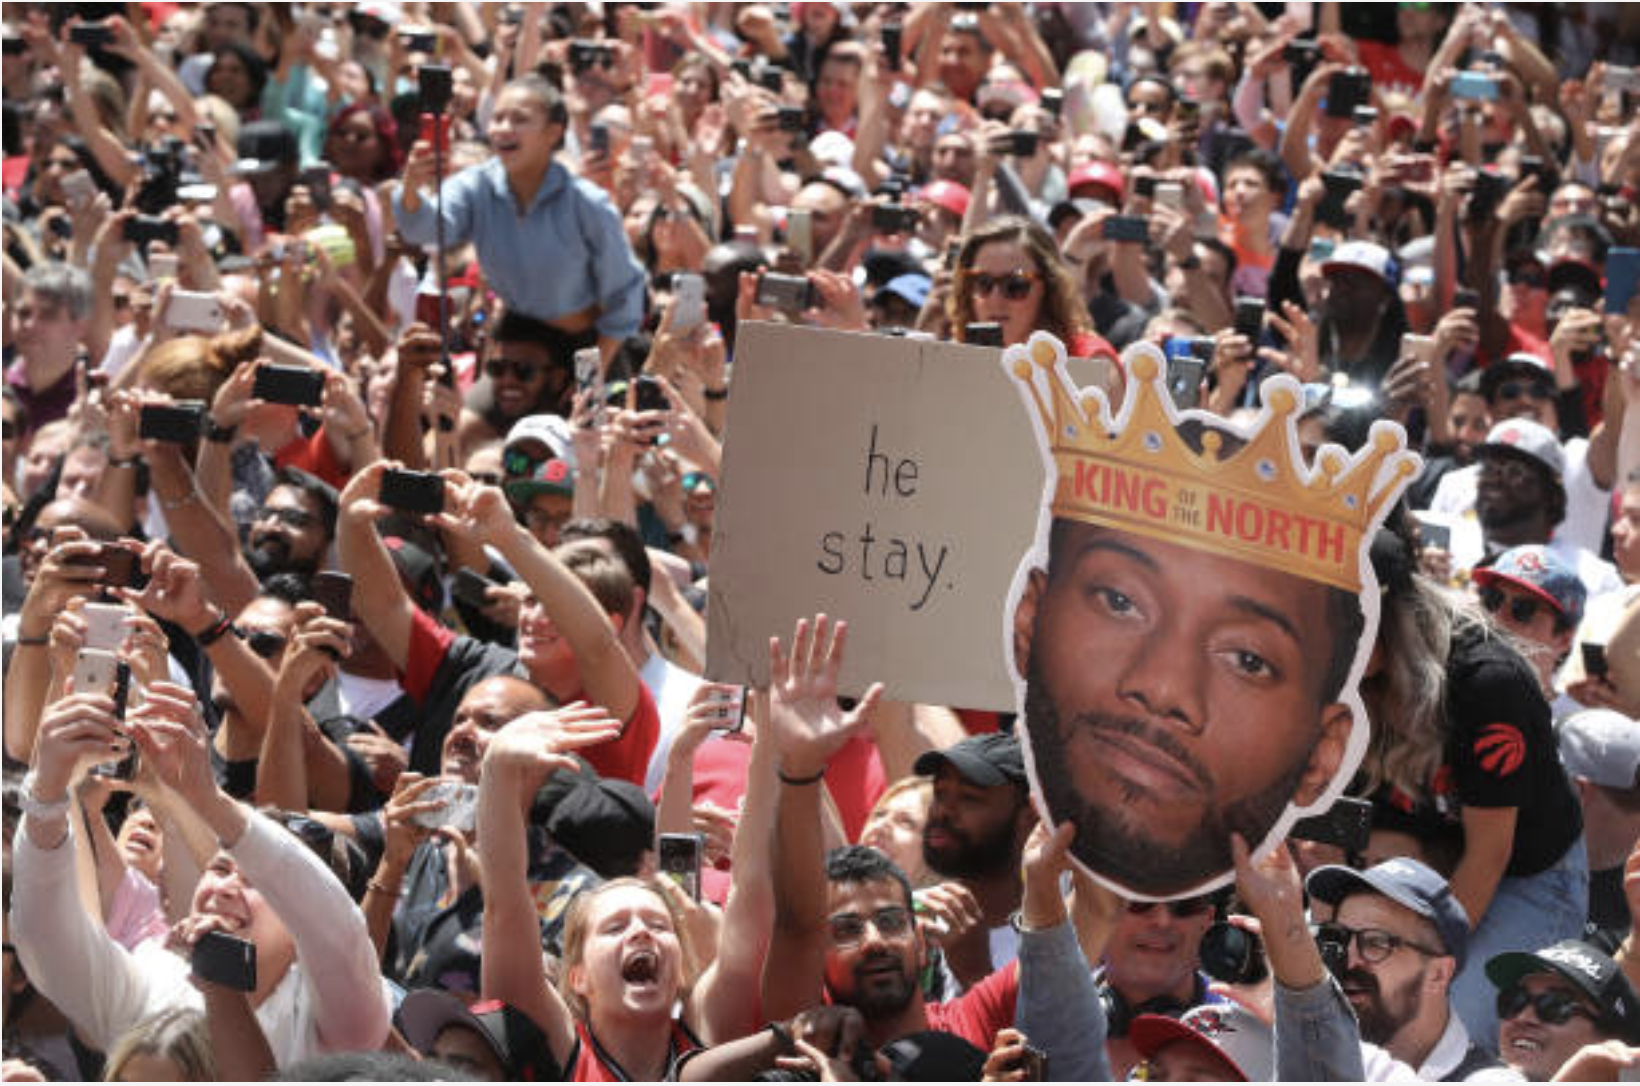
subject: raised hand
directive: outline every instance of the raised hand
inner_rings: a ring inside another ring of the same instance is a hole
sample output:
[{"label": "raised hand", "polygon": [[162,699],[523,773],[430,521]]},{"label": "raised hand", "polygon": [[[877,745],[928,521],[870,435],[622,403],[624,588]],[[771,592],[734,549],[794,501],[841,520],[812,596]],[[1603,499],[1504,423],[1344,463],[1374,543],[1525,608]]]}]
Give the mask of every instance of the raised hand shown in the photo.
[{"label": "raised hand", "polygon": [[825,614],[797,621],[790,655],[779,638],[771,638],[771,692],[769,722],[783,775],[794,778],[809,777],[821,772],[830,758],[862,728],[884,690],[881,683],[874,684],[859,701],[854,710],[845,715],[837,705],[837,684],[846,643],[847,622],[832,622]]}]

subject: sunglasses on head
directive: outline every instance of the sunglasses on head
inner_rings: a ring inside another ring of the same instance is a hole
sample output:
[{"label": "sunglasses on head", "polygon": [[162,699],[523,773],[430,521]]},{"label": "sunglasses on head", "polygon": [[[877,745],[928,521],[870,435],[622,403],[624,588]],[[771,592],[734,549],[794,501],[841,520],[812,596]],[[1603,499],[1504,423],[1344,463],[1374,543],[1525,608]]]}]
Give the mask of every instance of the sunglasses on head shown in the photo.
[{"label": "sunglasses on head", "polygon": [[1498,993],[1496,1008],[1499,1019],[1504,1022],[1515,1018],[1530,1005],[1538,1019],[1545,1024],[1557,1026],[1565,1024],[1575,1017],[1596,1021],[1596,1016],[1580,1003],[1575,996],[1563,991],[1547,990],[1533,996],[1523,987],[1518,985]]},{"label": "sunglasses on head", "polygon": [[484,366],[484,373],[493,380],[498,380],[510,371],[514,379],[522,382],[531,380],[544,368],[534,361],[500,358],[487,360]]},{"label": "sunglasses on head", "polygon": [[1483,585],[1478,588],[1478,597],[1482,605],[1489,613],[1497,614],[1507,601],[1509,617],[1515,622],[1522,625],[1531,623],[1541,608],[1548,608],[1548,603],[1525,596],[1511,596],[1497,585]]},{"label": "sunglasses on head", "polygon": [[1210,897],[1194,897],[1186,899],[1166,902],[1152,902],[1130,901],[1126,903],[1126,910],[1131,915],[1144,915],[1161,906],[1165,906],[1169,913],[1176,919],[1183,919],[1200,915],[1214,907]]},{"label": "sunglasses on head", "polygon": [[984,297],[1000,289],[1006,299],[1013,301],[1023,300],[1028,296],[1034,283],[1038,281],[1038,276],[1034,272],[1015,271],[1002,276],[996,276],[982,272],[974,273],[970,281],[972,292],[977,297]]},{"label": "sunglasses on head", "polygon": [[273,659],[282,651],[287,643],[287,638],[280,634],[268,631],[254,630],[244,632],[245,643],[255,654],[264,659]]}]

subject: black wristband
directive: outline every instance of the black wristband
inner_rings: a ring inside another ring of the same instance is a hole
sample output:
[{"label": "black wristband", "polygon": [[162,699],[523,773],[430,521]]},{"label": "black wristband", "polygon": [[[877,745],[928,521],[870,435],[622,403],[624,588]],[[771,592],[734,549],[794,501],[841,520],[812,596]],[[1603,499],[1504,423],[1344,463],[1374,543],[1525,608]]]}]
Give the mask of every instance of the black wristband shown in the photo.
[{"label": "black wristband", "polygon": [[808,777],[790,777],[783,770],[777,769],[777,776],[782,783],[794,786],[803,786],[819,782],[824,778],[826,771],[825,767]]},{"label": "black wristband", "polygon": [[772,1033],[780,1049],[781,1054],[789,1056],[796,1055],[797,1051],[794,1039],[789,1030],[781,1023],[772,1021],[767,1025],[767,1030]]},{"label": "black wristband", "polygon": [[718,389],[712,389],[708,388],[703,390],[704,398],[709,401],[716,402],[726,401],[730,392],[726,386]]},{"label": "black wristband", "polygon": [[195,641],[202,647],[208,647],[216,642],[229,632],[237,633],[230,616],[224,611],[220,618],[205,630],[194,635]]},{"label": "black wristband", "polygon": [[205,434],[205,439],[210,442],[221,444],[231,443],[237,434],[237,426],[221,426],[212,419],[208,419]]}]

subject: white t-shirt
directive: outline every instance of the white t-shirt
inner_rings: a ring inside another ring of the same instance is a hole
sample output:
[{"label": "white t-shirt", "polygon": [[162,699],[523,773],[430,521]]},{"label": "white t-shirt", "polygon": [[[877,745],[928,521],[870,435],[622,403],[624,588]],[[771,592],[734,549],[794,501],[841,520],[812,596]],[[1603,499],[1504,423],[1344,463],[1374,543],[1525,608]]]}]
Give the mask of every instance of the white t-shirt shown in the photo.
[{"label": "white t-shirt", "polygon": [[[1565,463],[1564,484],[1567,496],[1566,518],[1553,530],[1552,540],[1566,540],[1596,554],[1600,551],[1609,517],[1610,491],[1600,487],[1593,478],[1587,462],[1588,442],[1585,438],[1575,438],[1563,444]],[[1440,480],[1429,508],[1430,512],[1466,519],[1473,522],[1479,464],[1472,465],[1449,472]]]}]

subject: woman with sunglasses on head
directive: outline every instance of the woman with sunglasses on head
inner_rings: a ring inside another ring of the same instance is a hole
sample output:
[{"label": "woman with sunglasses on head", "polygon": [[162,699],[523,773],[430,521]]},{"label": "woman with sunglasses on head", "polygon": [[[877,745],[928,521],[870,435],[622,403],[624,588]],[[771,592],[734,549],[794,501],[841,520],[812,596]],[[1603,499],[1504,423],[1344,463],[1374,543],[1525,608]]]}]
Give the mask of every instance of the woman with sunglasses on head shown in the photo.
[{"label": "woman with sunglasses on head", "polygon": [[1372,562],[1383,600],[1377,640],[1359,687],[1373,729],[1354,790],[1410,819],[1423,839],[1461,839],[1462,847],[1448,881],[1471,924],[1466,961],[1451,986],[1452,1004],[1472,1038],[1496,1037],[1498,1027],[1494,995],[1483,965],[1494,954],[1579,935],[1589,906],[1581,806],[1561,764],[1550,709],[1533,670],[1483,608],[1463,602],[1417,572],[1414,548],[1406,535],[1385,528],[1372,542]]},{"label": "woman with sunglasses on head", "polygon": [[[512,311],[543,322],[564,338],[569,354],[558,361],[571,365],[574,348],[598,345],[606,364],[623,341],[638,330],[642,317],[645,276],[628,243],[618,211],[598,186],[573,176],[555,157],[564,136],[568,115],[560,91],[534,74],[510,82],[497,99],[486,134],[494,156],[442,182],[443,241],[447,247],[473,242],[486,280]],[[400,232],[415,245],[433,245],[437,239],[433,187],[439,184],[432,140],[418,139],[410,153],[394,209]]]},{"label": "woman with sunglasses on head", "polygon": [[1092,329],[1092,324],[1070,268],[1059,254],[1053,238],[1044,228],[1024,218],[1009,216],[991,221],[963,237],[948,308],[954,340],[967,343],[967,325],[992,322],[1001,326],[1001,347],[1024,343],[1035,330],[1048,331],[1061,340],[1072,357],[1117,359],[1115,350]]}]

